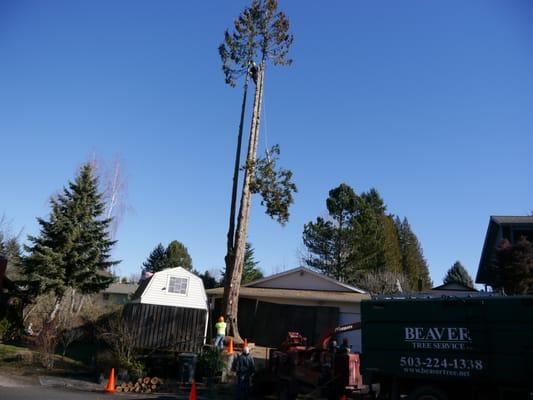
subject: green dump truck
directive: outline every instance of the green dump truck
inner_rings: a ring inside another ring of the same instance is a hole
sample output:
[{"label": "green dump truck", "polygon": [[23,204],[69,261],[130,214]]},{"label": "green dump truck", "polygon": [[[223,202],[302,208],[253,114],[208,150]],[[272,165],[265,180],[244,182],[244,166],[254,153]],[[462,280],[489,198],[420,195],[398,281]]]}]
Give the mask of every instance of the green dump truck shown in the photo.
[{"label": "green dump truck", "polygon": [[361,361],[361,371],[366,384],[379,384],[380,398],[395,399],[405,398],[421,400],[438,399],[533,399],[533,296],[492,296],[466,298],[436,298],[376,299],[362,302],[361,315],[362,350]]}]

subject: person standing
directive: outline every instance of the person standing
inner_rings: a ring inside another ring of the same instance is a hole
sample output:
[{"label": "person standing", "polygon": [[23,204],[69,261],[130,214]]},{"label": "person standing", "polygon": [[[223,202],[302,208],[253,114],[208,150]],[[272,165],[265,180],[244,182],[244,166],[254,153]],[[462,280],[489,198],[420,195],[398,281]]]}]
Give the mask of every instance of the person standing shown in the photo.
[{"label": "person standing", "polygon": [[214,346],[222,350],[224,346],[224,340],[226,331],[226,327],[227,325],[224,321],[224,317],[220,316],[217,323],[215,324],[216,336]]},{"label": "person standing", "polygon": [[255,366],[253,358],[250,354],[249,347],[244,347],[242,352],[234,361],[232,366],[232,370],[236,371],[237,381],[237,400],[247,400],[249,392],[250,386],[250,381],[252,376],[255,372]]}]

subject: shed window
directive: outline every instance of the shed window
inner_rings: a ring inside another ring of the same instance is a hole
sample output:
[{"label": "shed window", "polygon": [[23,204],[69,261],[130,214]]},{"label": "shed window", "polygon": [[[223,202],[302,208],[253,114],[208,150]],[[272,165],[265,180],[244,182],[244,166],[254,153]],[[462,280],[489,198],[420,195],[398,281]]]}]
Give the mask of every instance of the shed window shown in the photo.
[{"label": "shed window", "polygon": [[168,287],[168,293],[186,294],[187,292],[188,283],[188,279],[186,278],[170,277]]}]

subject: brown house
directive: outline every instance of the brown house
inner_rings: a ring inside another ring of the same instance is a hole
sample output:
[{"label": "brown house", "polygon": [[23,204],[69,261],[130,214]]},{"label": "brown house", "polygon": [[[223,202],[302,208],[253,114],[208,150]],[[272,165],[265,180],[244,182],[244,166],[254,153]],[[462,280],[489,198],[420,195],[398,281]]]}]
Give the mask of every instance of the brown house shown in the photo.
[{"label": "brown house", "polygon": [[481,284],[497,289],[496,284],[496,278],[494,274],[492,266],[494,265],[495,257],[495,253],[497,248],[503,239],[507,239],[512,243],[516,243],[522,236],[526,237],[530,242],[533,242],[533,216],[491,216],[489,222],[484,244],[476,277],[475,282]]}]

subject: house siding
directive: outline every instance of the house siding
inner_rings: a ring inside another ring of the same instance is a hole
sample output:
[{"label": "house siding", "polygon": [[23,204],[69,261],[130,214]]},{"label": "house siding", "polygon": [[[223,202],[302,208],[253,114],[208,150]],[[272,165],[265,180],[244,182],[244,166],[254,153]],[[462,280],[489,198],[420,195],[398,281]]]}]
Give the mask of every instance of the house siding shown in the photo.
[{"label": "house siding", "polygon": [[[148,285],[140,299],[140,303],[147,304],[170,306],[176,306],[186,308],[191,308],[207,310],[207,297],[204,289],[202,280],[193,274],[182,268],[179,267],[159,272],[153,275]],[[186,294],[171,293],[167,292],[168,282],[170,276],[175,277],[188,279],[188,286]]]}]

